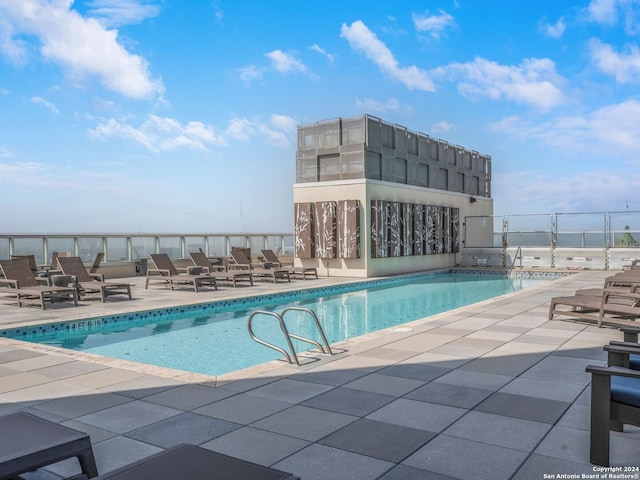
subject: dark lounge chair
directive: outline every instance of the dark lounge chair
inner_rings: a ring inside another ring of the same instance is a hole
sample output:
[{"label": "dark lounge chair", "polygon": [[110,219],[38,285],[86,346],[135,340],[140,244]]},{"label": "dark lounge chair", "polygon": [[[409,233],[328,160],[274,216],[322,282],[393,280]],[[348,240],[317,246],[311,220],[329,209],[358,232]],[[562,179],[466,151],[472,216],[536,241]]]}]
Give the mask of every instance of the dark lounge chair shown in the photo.
[{"label": "dark lounge chair", "polygon": [[189,253],[191,259],[195,266],[201,267],[205,273],[216,278],[216,281],[222,281],[231,282],[234,288],[237,287],[237,281],[247,281],[253,286],[253,277],[251,271],[245,270],[227,270],[223,265],[213,265],[209,260],[204,253],[198,252]]},{"label": "dark lounge chair", "polygon": [[285,279],[290,282],[290,275],[288,269],[275,267],[266,268],[267,264],[262,267],[256,267],[252,265],[250,260],[241,250],[231,251],[231,255],[233,262],[228,265],[229,270],[240,270],[251,271],[254,277],[272,278],[273,283],[276,283],[278,278]]},{"label": "dark lounge chair", "polygon": [[150,255],[155,268],[148,268],[145,283],[145,290],[150,283],[161,283],[165,285],[169,285],[172,291],[176,285],[192,285],[196,293],[199,287],[206,284],[213,285],[217,291],[217,283],[215,277],[207,273],[202,273],[202,267],[193,267],[188,270],[192,273],[181,273],[167,254],[163,253],[159,254],[152,254]]},{"label": "dark lounge chair", "polygon": [[592,373],[590,448],[590,463],[608,467],[610,462],[610,430],[622,432],[625,424],[640,426],[640,371],[624,367],[630,365],[630,356],[640,354],[640,345],[619,342],[618,344],[611,344],[603,347],[608,353],[609,367],[588,366],[586,371]]},{"label": "dark lounge chair", "polygon": [[179,445],[97,477],[97,480],[176,480],[180,479],[197,480],[299,480],[299,478],[288,473],[225,455],[193,445]]},{"label": "dark lounge chair", "polygon": [[0,261],[0,269],[5,277],[0,280],[0,285],[4,285],[10,288],[2,289],[2,293],[6,293],[16,297],[18,305],[21,307],[29,301],[36,300],[40,306],[44,311],[47,302],[62,301],[73,301],[75,307],[77,304],[77,294],[75,286],[51,286],[47,285],[49,279],[34,276],[27,259],[23,259],[13,260],[4,260]]},{"label": "dark lounge chair", "polygon": [[83,474],[89,479],[98,475],[89,435],[25,412],[19,412],[0,417],[0,480],[20,479],[19,475],[74,457],[78,459]]},{"label": "dark lounge chair", "polygon": [[116,295],[127,295],[130,301],[132,297],[130,284],[126,283],[110,282],[106,282],[103,275],[94,273],[90,274],[79,257],[57,257],[58,264],[65,275],[69,275],[75,278],[79,291],[83,294],[99,293],[102,302],[106,302],[106,297]]},{"label": "dark lounge chair", "polygon": [[279,268],[284,268],[288,270],[291,275],[300,275],[304,280],[308,276],[312,276],[318,279],[317,269],[314,267],[295,267],[290,264],[286,264],[282,263],[277,255],[273,250],[269,249],[262,249],[261,253],[265,261]]}]

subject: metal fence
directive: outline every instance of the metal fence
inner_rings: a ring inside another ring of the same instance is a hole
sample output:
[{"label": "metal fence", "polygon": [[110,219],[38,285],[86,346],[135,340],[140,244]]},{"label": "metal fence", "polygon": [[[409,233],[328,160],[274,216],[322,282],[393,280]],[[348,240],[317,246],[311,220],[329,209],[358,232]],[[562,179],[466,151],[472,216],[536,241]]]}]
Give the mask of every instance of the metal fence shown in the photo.
[{"label": "metal fence", "polygon": [[[467,248],[526,247],[589,248],[633,248],[640,247],[640,211],[567,213],[465,217],[462,244]],[[493,231],[488,235],[478,235],[474,233],[492,226]]]},{"label": "metal fence", "polygon": [[249,247],[256,253],[263,249],[273,249],[285,254],[293,254],[293,234],[271,233],[226,233],[224,234],[66,234],[0,234],[0,259],[9,259],[11,255],[22,255],[35,254],[37,264],[45,265],[49,263],[53,252],[69,252],[74,256],[80,256],[84,262],[92,262],[98,252],[105,252],[105,262],[129,262],[149,258],[150,253],[166,253],[173,258],[187,258],[189,253],[201,249],[209,256],[229,256],[232,247]]}]

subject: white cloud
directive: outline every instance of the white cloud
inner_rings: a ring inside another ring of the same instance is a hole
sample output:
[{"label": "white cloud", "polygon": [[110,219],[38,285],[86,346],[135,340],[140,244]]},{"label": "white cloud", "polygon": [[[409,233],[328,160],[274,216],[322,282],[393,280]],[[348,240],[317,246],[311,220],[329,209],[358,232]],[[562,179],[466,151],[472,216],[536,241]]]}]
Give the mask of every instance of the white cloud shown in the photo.
[{"label": "white cloud", "polygon": [[330,54],[316,44],[312,44],[309,48],[314,51],[326,57],[329,62],[329,63],[333,65],[335,61],[335,55]]},{"label": "white cloud", "polygon": [[101,123],[95,129],[89,130],[90,136],[101,139],[114,138],[120,138],[134,141],[151,151],[172,151],[182,147],[200,151],[208,151],[208,147],[214,145],[223,145],[224,141],[221,136],[214,133],[213,128],[200,122],[191,121],[183,125],[174,119],[150,115],[141,125],[137,127],[111,119]]},{"label": "white cloud", "polygon": [[616,25],[621,17],[623,21],[625,33],[632,35],[638,34],[640,24],[638,20],[640,2],[637,0],[592,0],[590,4],[586,8],[587,18],[591,21],[610,27]]},{"label": "white cloud", "polygon": [[516,117],[509,117],[491,126],[493,131],[510,137],[512,141],[528,141],[532,139],[560,148],[569,155],[577,155],[587,153],[591,155],[600,155],[609,158],[619,157],[629,160],[640,159],[640,136],[638,135],[637,120],[640,116],[640,101],[633,99],[598,109],[585,116],[561,116],[542,124],[533,126],[528,124]]},{"label": "white cloud", "polygon": [[343,24],[341,30],[341,37],[345,38],[349,43],[352,49],[362,53],[379,67],[381,71],[404,84],[407,88],[428,91],[435,91],[435,86],[426,72],[413,65],[408,67],[400,67],[397,60],[385,44],[376,37],[363,22],[358,20],[353,22],[350,26]]},{"label": "white cloud", "polygon": [[602,72],[614,76],[618,83],[640,83],[640,49],[635,45],[629,45],[627,48],[628,53],[622,54],[615,52],[611,46],[603,43],[597,39],[590,39],[589,46],[593,61]]},{"label": "white cloud", "polygon": [[111,27],[123,25],[137,24],[148,18],[152,18],[158,15],[160,10],[159,6],[148,1],[124,0],[93,0],[87,3],[88,11],[89,16],[98,18],[103,25]]},{"label": "white cloud", "polygon": [[559,38],[563,35],[566,28],[563,18],[560,18],[554,25],[548,24],[542,24],[541,28],[544,34],[550,37],[555,38]]},{"label": "white cloud", "polygon": [[375,113],[398,112],[410,113],[413,112],[413,108],[409,105],[402,105],[399,100],[395,98],[391,98],[384,103],[371,99],[356,99],[356,107],[368,113]]},{"label": "white cloud", "polygon": [[251,84],[254,80],[258,80],[262,78],[265,70],[254,65],[249,65],[251,66],[243,67],[237,70],[240,80],[247,85]]},{"label": "white cloud", "polygon": [[132,98],[143,99],[162,94],[164,88],[161,81],[150,77],[147,60],[129,52],[117,41],[119,33],[115,30],[107,30],[95,19],[82,17],[78,12],[72,9],[72,2],[68,0],[53,1],[39,0],[0,0],[0,16],[4,21],[0,26],[3,30],[1,47],[4,54],[14,58],[21,55],[26,55],[26,38],[36,39],[43,58],[60,66],[76,82],[81,82],[86,77],[97,77],[106,88]]},{"label": "white cloud", "polygon": [[616,5],[619,0],[592,0],[588,6],[587,11],[590,20],[600,23],[611,25],[615,23],[617,19]]},{"label": "white cloud", "polygon": [[257,119],[253,120],[235,117],[231,119],[227,128],[219,132],[210,125],[206,125],[201,122],[193,121],[183,124],[174,119],[150,114],[143,123],[137,126],[114,119],[105,120],[89,131],[91,137],[104,140],[111,138],[118,138],[132,141],[153,152],[172,151],[182,148],[198,151],[209,152],[212,147],[223,147],[228,145],[228,140],[232,139],[247,142],[255,138],[274,146],[283,147],[290,146],[297,130],[297,125],[294,119],[283,115],[273,114],[268,121]]},{"label": "white cloud", "polygon": [[271,60],[271,65],[273,69],[281,73],[303,73],[307,71],[307,67],[302,62],[295,58],[292,54],[286,53],[280,50],[274,50],[264,55]]},{"label": "white cloud", "polygon": [[555,63],[548,59],[525,59],[519,66],[506,66],[481,58],[476,58],[473,62],[463,63],[455,63],[438,69],[438,73],[442,78],[452,80],[455,75],[459,80],[458,89],[461,94],[470,97],[486,96],[492,99],[505,99],[519,103],[531,105],[544,110],[557,106],[563,102],[564,97],[559,85],[564,84],[564,79],[555,72]]},{"label": "white cloud", "polygon": [[454,25],[454,19],[450,14],[440,9],[438,15],[428,15],[428,11],[423,15],[413,14],[412,19],[416,30],[420,32],[427,32],[433,38],[438,39],[442,36],[446,28]]},{"label": "white cloud", "polygon": [[451,131],[454,127],[453,125],[445,121],[440,121],[432,126],[432,131],[435,133],[446,133]]},{"label": "white cloud", "polygon": [[31,98],[31,102],[36,105],[42,106],[48,109],[53,112],[53,113],[58,114],[59,112],[56,106],[52,103],[41,97],[40,97],[35,96]]},{"label": "white cloud", "polygon": [[12,158],[15,156],[14,153],[5,148],[1,146],[0,147],[0,158]]}]

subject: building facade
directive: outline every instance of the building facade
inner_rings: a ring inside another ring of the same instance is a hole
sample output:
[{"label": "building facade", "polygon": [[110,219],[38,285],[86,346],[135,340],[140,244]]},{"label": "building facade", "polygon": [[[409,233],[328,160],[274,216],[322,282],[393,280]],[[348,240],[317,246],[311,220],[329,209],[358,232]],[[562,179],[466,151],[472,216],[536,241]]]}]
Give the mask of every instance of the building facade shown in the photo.
[{"label": "building facade", "polygon": [[294,215],[295,255],[297,263],[316,267],[326,275],[369,277],[453,266],[459,257],[461,220],[470,215],[490,215],[494,212],[491,197],[491,157],[384,121],[368,114],[357,118],[338,119],[299,126],[296,159],[296,183],[294,187]]}]

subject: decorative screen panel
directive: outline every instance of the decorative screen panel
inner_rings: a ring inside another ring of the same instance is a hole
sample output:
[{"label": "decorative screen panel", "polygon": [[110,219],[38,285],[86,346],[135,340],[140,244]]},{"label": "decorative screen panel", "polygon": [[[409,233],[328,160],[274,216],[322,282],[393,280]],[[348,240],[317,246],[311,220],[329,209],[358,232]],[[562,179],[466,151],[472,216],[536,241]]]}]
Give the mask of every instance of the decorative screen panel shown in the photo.
[{"label": "decorative screen panel", "polygon": [[354,259],[360,257],[360,220],[359,202],[356,200],[343,200],[338,203],[338,256],[341,258]]},{"label": "decorative screen panel", "polygon": [[294,252],[296,258],[311,258],[314,256],[313,241],[313,216],[314,204],[308,203],[296,203],[294,206]]},{"label": "decorative screen panel", "polygon": [[336,202],[329,201],[325,202],[315,202],[314,226],[315,230],[315,256],[319,258],[336,258],[337,251],[336,232]]},{"label": "decorative screen panel", "polygon": [[371,258],[381,258],[397,256],[410,256],[459,252],[460,241],[459,208],[425,205],[377,200],[371,200]]}]

